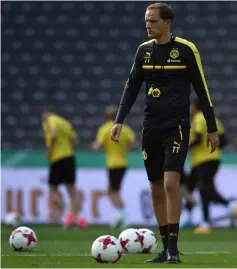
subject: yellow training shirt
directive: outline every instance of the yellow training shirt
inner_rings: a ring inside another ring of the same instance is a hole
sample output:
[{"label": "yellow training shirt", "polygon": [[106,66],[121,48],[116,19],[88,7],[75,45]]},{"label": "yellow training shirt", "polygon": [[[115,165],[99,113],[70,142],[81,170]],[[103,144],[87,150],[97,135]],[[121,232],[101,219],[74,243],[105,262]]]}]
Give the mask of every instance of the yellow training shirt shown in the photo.
[{"label": "yellow training shirt", "polygon": [[114,124],[114,122],[112,121],[108,121],[100,127],[97,134],[96,141],[104,146],[104,148],[106,155],[106,167],[110,169],[127,167],[128,165],[128,159],[127,155],[129,148],[129,143],[134,141],[135,137],[134,133],[130,127],[126,125],[123,125],[123,126],[119,140],[119,142],[117,143],[111,140],[110,136],[111,130]]},{"label": "yellow training shirt", "polygon": [[[213,153],[210,153],[211,150],[210,145],[208,149],[207,146],[207,131],[206,122],[202,112],[198,112],[194,117],[192,121],[190,135],[190,140],[191,144],[194,141],[195,137],[195,133],[197,133],[201,134],[201,141],[199,145],[194,146],[192,150],[191,151],[192,167],[195,167],[203,163],[208,161],[217,160],[221,159],[221,151],[218,147]],[[219,136],[224,134],[224,129],[223,125],[220,120],[216,117],[216,122]]]},{"label": "yellow training shirt", "polygon": [[55,143],[53,147],[52,153],[50,157],[50,162],[53,163],[64,158],[68,157],[73,156],[74,152],[72,145],[72,139],[76,138],[77,136],[75,131],[70,123],[62,117],[53,114],[49,116],[47,120],[43,121],[42,125],[44,133],[46,147],[49,148],[49,147],[51,143],[51,137],[50,130],[56,130],[56,139]]}]

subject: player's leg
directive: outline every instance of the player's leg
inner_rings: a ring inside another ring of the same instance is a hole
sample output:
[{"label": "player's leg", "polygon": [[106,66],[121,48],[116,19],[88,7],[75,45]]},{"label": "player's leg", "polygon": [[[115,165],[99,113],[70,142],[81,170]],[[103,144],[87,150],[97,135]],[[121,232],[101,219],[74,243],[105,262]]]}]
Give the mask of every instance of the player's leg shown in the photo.
[{"label": "player's leg", "polygon": [[176,128],[169,130],[165,130],[163,133],[163,141],[165,149],[164,178],[164,187],[166,192],[167,200],[167,206],[168,228],[169,232],[168,241],[168,254],[167,263],[179,263],[180,261],[178,247],[178,242],[179,226],[181,211],[181,203],[180,180],[181,174],[182,174],[188,150],[189,136],[190,129],[189,124],[181,125]]},{"label": "player's leg", "polygon": [[210,176],[210,184],[207,179],[207,182],[203,182],[203,184],[207,183],[207,188],[210,192],[210,195],[212,202],[226,206],[228,205],[229,201],[226,199],[219,193],[218,192],[215,187],[215,177],[220,167],[220,161],[211,161],[207,163],[206,162],[205,168],[207,171],[211,173]]},{"label": "player's leg", "polygon": [[197,202],[192,193],[196,187],[197,186],[197,182],[196,169],[194,168],[193,167],[189,175],[184,172],[181,175],[181,182],[180,180],[181,186],[181,193],[182,197],[186,200],[185,202],[185,206],[188,214],[187,218],[184,222],[180,224],[180,227],[185,228],[189,228],[194,226],[193,222],[192,221],[192,210],[194,206],[195,206]]},{"label": "player's leg", "polygon": [[49,209],[50,207],[49,218],[50,222],[57,222],[62,215],[64,206],[63,200],[61,194],[58,189],[58,186],[56,185],[50,185],[49,188]]},{"label": "player's leg", "polygon": [[167,207],[168,225],[168,229],[169,233],[168,238],[168,251],[170,256],[170,260],[168,257],[168,260],[175,262],[180,262],[178,257],[176,258],[178,254],[178,245],[177,247],[179,228],[179,224],[181,212],[181,203],[180,182],[180,173],[179,173],[175,171],[167,171],[164,175],[164,183],[167,199]]},{"label": "player's leg", "polygon": [[210,166],[211,164],[212,168],[211,170],[215,171],[214,175],[212,178],[211,185],[212,183],[211,194],[212,202],[216,204],[219,204],[225,206],[227,211],[227,215],[232,219],[237,217],[237,201],[232,199],[227,199],[220,194],[217,190],[215,186],[215,180],[216,174],[217,174],[221,164],[220,161],[214,161],[211,163],[210,161]]},{"label": "player's leg", "polygon": [[142,135],[142,144],[144,164],[146,169],[147,175],[150,182],[151,194],[154,212],[159,226],[160,234],[162,239],[163,245],[163,251],[159,253],[155,258],[146,261],[146,262],[153,263],[162,263],[166,261],[167,257],[166,253],[168,245],[168,231],[167,208],[165,191],[164,189],[163,174],[164,152],[160,141],[159,140],[159,135],[158,130],[145,128]]},{"label": "player's leg", "polygon": [[49,210],[50,208],[49,219],[50,221],[54,222],[58,221],[61,216],[62,216],[64,205],[62,197],[58,189],[59,184],[61,183],[60,170],[60,162],[56,162],[52,164],[51,163],[49,174]]},{"label": "player's leg", "polygon": [[126,170],[126,168],[119,168],[117,169],[111,169],[108,171],[109,181],[108,195],[116,210],[116,217],[115,221],[112,226],[112,228],[123,227],[127,226],[126,225],[126,219],[125,204],[121,197],[120,191],[121,187],[121,184],[125,174]]},{"label": "player's leg", "polygon": [[67,191],[69,195],[70,201],[70,213],[68,213],[65,219],[65,223],[64,224],[66,228],[67,228],[73,224],[74,223],[79,225],[80,227],[80,223],[78,217],[79,206],[79,202],[77,194],[77,192],[76,188],[74,184],[66,183],[68,184],[65,184]]},{"label": "player's leg", "polygon": [[156,218],[158,225],[159,223],[159,228],[162,241],[163,245],[164,251],[166,251],[168,247],[168,229],[167,208],[167,202],[166,195],[164,187],[164,182],[162,178],[161,180],[157,181],[151,181],[150,183],[151,193],[153,208]]},{"label": "player's leg", "polygon": [[63,178],[64,178],[63,182],[65,185],[69,196],[70,202],[70,212],[66,217],[64,225],[65,225],[66,229],[74,223],[78,223],[78,217],[77,219],[79,208],[79,201],[75,184],[76,178],[76,166],[74,157],[69,157],[71,158],[65,158],[64,161],[62,168],[63,170]]},{"label": "player's leg", "polygon": [[201,201],[203,219],[200,224],[194,231],[195,234],[207,234],[210,232],[209,207],[210,204],[212,199],[214,187],[213,184],[213,180],[218,168],[217,166],[213,166],[208,164],[210,162],[206,162],[197,166],[197,170],[199,182],[199,186]]},{"label": "player's leg", "polygon": [[210,209],[209,207],[211,202],[221,204],[226,207],[229,212],[227,213],[231,214],[232,213],[231,204],[228,200],[221,196],[217,191],[214,184],[215,177],[218,171],[220,164],[221,163],[218,160],[214,161],[209,161],[200,165],[198,168],[198,170],[200,181],[200,193],[202,204],[203,220],[200,225],[200,226],[195,229],[194,232],[196,234],[208,234],[210,231]]},{"label": "player's leg", "polygon": [[186,205],[189,212],[190,214],[193,207],[196,203],[196,201],[194,197],[185,184],[181,184],[180,187],[181,192],[181,196],[187,201],[187,205]]}]

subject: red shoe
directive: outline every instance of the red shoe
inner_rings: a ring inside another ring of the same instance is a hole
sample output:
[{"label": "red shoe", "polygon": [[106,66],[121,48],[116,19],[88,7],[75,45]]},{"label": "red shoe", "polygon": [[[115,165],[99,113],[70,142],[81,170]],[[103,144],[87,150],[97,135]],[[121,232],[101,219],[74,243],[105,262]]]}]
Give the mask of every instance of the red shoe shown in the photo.
[{"label": "red shoe", "polygon": [[75,221],[76,218],[75,218],[74,214],[71,213],[66,216],[64,224],[66,228],[70,227]]},{"label": "red shoe", "polygon": [[82,217],[78,219],[77,224],[79,227],[80,228],[87,228],[88,224],[87,220],[84,218]]}]

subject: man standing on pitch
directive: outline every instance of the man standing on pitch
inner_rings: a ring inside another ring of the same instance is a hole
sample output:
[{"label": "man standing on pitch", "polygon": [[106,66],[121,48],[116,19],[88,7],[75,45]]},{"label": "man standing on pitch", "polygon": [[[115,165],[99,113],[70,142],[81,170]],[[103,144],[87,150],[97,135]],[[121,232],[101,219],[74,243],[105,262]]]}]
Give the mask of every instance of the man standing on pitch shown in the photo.
[{"label": "man standing on pitch", "polygon": [[211,153],[219,146],[219,140],[213,107],[203,71],[199,52],[194,44],[184,39],[172,35],[170,29],[174,16],[172,8],[168,5],[163,3],[156,3],[147,7],[145,14],[145,20],[148,36],[151,40],[142,44],[138,47],[131,72],[123,93],[114,125],[111,131],[111,140],[118,142],[123,123],[137,97],[141,85],[145,80],[146,88],[146,104],[142,135],[142,145],[144,162],[151,188],[154,212],[156,216],[164,246],[164,250],[153,259],[146,262],[159,263],[163,262],[172,263],[180,263],[179,253],[177,245],[181,210],[180,179],[188,149],[190,128],[189,111],[191,82],[200,101],[207,126],[207,146],[211,146]]}]

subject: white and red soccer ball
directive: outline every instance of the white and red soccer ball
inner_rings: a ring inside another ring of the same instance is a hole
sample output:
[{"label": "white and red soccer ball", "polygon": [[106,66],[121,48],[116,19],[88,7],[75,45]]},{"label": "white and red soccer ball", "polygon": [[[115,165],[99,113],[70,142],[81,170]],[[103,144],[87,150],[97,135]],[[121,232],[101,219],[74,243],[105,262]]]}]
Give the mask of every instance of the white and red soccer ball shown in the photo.
[{"label": "white and red soccer ball", "polygon": [[95,260],[99,263],[116,263],[120,258],[122,254],[122,248],[118,239],[113,236],[109,235],[103,235],[96,239],[92,245],[91,252],[91,254]]},{"label": "white and red soccer ball", "polygon": [[31,229],[27,227],[19,227],[12,232],[9,239],[10,246],[16,251],[31,251],[32,249],[36,247],[37,242],[37,238],[35,232]]},{"label": "white and red soccer ball", "polygon": [[157,247],[157,240],[156,236],[154,232],[148,229],[144,228],[140,229],[139,228],[139,232],[144,236],[143,247],[141,254],[142,253],[151,253],[155,251]]},{"label": "white and red soccer ball", "polygon": [[144,235],[141,233],[140,233],[138,229],[137,229],[130,228],[125,230],[120,234],[119,239],[121,245],[123,250],[123,252],[133,254],[137,253],[141,253],[143,249],[144,245]]}]

